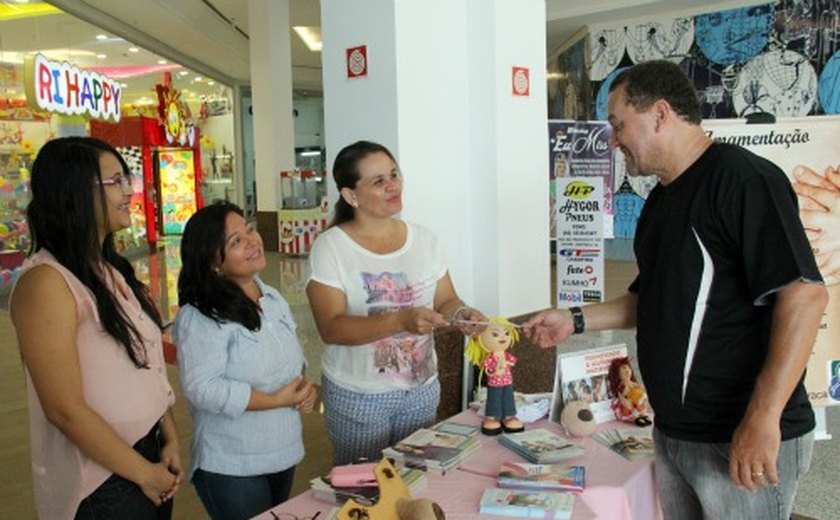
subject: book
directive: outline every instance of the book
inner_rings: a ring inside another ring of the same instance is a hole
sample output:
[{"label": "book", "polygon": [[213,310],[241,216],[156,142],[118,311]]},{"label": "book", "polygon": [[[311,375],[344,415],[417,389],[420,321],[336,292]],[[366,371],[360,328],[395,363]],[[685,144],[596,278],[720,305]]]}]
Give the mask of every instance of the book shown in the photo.
[{"label": "book", "polygon": [[481,442],[477,434],[467,435],[459,433],[449,433],[455,430],[472,431],[472,426],[444,422],[433,428],[421,428],[393,446],[383,449],[383,457],[392,458],[398,466],[417,468],[432,471],[441,474],[458,466],[465,458],[474,453],[481,447]]},{"label": "book", "polygon": [[498,488],[490,488],[485,490],[480,502],[479,512],[485,514],[533,518],[564,519],[571,518],[575,495],[570,493],[558,492],[502,489]]},{"label": "book", "polygon": [[541,464],[548,464],[583,455],[584,451],[582,447],[573,443],[563,436],[544,429],[537,429],[516,433],[506,433],[499,436],[499,443],[515,452],[531,462]]},{"label": "book", "polygon": [[615,416],[610,405],[612,397],[607,376],[610,364],[613,359],[627,356],[627,348],[625,344],[616,344],[604,347],[568,353],[562,353],[557,356],[549,420],[559,424],[563,404],[575,400],[582,400],[588,403],[597,424],[615,420]]},{"label": "book", "polygon": [[459,423],[452,421],[445,420],[433,426],[432,429],[439,432],[452,434],[455,435],[460,435],[469,438],[474,437],[478,438],[478,434],[480,433],[480,426],[476,425],[470,425]]},{"label": "book", "polygon": [[581,465],[543,464],[534,464],[506,461],[501,464],[497,478],[497,485],[501,488],[528,489],[551,491],[564,491],[576,493],[581,493],[585,485],[585,467]]},{"label": "book", "polygon": [[651,427],[646,428],[624,429],[616,429],[606,430],[593,434],[592,438],[598,442],[606,446],[616,453],[631,461],[654,455],[654,446]]},{"label": "book", "polygon": [[[315,499],[334,504],[340,505],[352,498],[359,504],[371,506],[375,504],[379,497],[380,492],[378,486],[352,487],[341,487],[332,485],[328,476],[314,478],[310,480],[310,488]],[[400,476],[413,496],[425,490],[427,485],[426,474],[421,470],[410,468],[397,468]]]}]

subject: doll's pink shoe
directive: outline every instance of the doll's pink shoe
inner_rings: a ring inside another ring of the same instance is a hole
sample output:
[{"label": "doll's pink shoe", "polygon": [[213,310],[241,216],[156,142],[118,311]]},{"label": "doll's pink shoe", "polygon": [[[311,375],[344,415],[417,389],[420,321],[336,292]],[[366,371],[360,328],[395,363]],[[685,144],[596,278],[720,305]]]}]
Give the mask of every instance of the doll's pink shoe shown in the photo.
[{"label": "doll's pink shoe", "polygon": [[508,417],[503,420],[501,424],[502,428],[505,433],[516,433],[521,432],[525,430],[523,423],[516,417]]},{"label": "doll's pink shoe", "polygon": [[486,418],[482,422],[481,431],[484,435],[493,436],[501,434],[503,430],[503,425],[497,420],[493,418]]}]

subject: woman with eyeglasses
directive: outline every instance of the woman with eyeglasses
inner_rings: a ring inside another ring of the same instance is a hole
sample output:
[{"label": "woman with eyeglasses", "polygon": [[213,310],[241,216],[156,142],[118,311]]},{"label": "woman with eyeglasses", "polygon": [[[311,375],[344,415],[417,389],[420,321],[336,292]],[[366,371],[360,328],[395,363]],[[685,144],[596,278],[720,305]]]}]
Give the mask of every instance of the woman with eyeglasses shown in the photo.
[{"label": "woman with eyeglasses", "polygon": [[26,211],[32,237],[32,247],[10,299],[10,311],[24,365],[28,400],[34,492],[39,519],[158,519],[171,517],[173,497],[183,479],[177,436],[171,408],[175,399],[166,374],[161,337],[161,319],[144,285],[137,279],[131,265],[114,250],[113,233],[130,225],[129,205],[131,194],[128,166],[116,150],[105,142],[85,136],[54,139],[41,147],[31,173],[31,201]]},{"label": "woman with eyeglasses", "polygon": [[233,204],[222,202],[201,209],[190,218],[185,227],[181,247],[182,266],[178,281],[179,309],[175,322],[174,338],[178,351],[179,378],[194,420],[191,454],[190,477],[205,508],[214,520],[237,520],[250,518],[286,500],[290,493],[296,465],[302,460],[304,453],[300,412],[311,413],[316,399],[315,386],[303,376],[306,363],[296,332],[296,326],[289,305],[276,289],[265,284],[258,275],[266,266],[262,240],[254,225],[244,219],[242,210]]},{"label": "woman with eyeglasses", "polygon": [[307,285],[307,293],[318,330],[327,347],[322,359],[322,383],[326,430],[333,446],[335,464],[349,464],[360,458],[380,459],[382,449],[394,444],[419,428],[428,426],[435,421],[440,395],[433,331],[437,327],[456,325],[468,334],[482,329],[468,322],[487,320],[482,313],[465,305],[454,289],[441,249],[435,236],[427,228],[399,219],[398,215],[402,208],[402,176],[390,151],[377,143],[360,141],[343,148],[334,160],[333,175],[340,193],[330,227],[315,240],[310,255],[311,277]]}]

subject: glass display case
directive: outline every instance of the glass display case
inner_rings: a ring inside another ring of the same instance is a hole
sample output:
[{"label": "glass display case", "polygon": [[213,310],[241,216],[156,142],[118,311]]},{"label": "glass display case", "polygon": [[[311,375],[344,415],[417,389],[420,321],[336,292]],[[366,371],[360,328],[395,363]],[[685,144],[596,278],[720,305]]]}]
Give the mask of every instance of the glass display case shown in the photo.
[{"label": "glass display case", "polygon": [[29,246],[29,237],[26,216],[26,207],[30,199],[29,182],[29,174],[32,160],[31,155],[15,147],[4,146],[0,148],[0,291],[8,291],[16,278]]},{"label": "glass display case", "polygon": [[233,201],[235,198],[235,187],[233,182],[234,168],[234,154],[223,145],[221,153],[217,153],[215,149],[209,151],[203,151],[202,158],[202,162],[205,163],[209,160],[210,167],[205,173],[202,179],[201,186],[202,194],[205,204],[209,204],[220,201]]}]

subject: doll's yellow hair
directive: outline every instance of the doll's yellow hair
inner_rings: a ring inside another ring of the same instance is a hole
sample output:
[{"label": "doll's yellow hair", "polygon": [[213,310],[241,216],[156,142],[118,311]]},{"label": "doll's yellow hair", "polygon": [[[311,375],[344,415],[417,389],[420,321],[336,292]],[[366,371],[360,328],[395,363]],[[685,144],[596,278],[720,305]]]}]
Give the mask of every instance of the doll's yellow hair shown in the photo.
[{"label": "doll's yellow hair", "polygon": [[[465,350],[465,355],[470,363],[480,368],[477,384],[479,386],[484,372],[483,363],[489,353],[482,341],[480,334],[476,334],[469,337]],[[519,340],[519,331],[507,318],[500,316],[495,316],[488,319],[488,323],[501,325],[511,334],[511,347]]]}]

